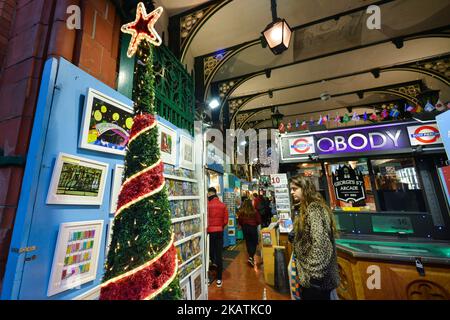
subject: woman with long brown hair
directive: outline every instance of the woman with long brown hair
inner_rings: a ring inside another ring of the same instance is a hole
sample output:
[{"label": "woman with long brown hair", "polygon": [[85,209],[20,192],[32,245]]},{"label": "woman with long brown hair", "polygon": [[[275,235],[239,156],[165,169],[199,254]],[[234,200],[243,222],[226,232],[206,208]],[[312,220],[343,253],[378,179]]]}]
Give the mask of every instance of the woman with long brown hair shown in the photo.
[{"label": "woman with long brown hair", "polygon": [[309,178],[302,176],[291,177],[290,183],[291,193],[294,203],[295,208],[299,213],[296,217],[294,222],[293,239],[293,249],[295,256],[295,262],[300,288],[300,297],[304,300],[329,300],[331,292],[338,287],[339,279],[335,241],[337,234],[336,225],[332,211],[316,188],[313,182]]},{"label": "woman with long brown hair", "polygon": [[248,255],[249,256],[248,261],[254,267],[254,257],[258,243],[258,233],[257,229],[261,222],[261,217],[257,210],[254,208],[251,200],[247,198],[244,198],[241,206],[237,213],[239,225],[241,226],[246,244]]}]

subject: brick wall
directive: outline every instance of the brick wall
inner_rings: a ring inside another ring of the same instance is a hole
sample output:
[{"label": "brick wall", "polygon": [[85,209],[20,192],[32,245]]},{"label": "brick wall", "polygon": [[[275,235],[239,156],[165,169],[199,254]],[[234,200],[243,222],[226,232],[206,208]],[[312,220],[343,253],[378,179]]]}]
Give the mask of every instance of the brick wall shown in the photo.
[{"label": "brick wall", "polygon": [[117,72],[117,63],[119,56],[119,46],[121,22],[114,5],[106,0],[94,0],[96,1],[83,0],[82,3],[84,15],[81,43],[81,49],[79,54],[78,63],[79,67],[111,87],[116,88]]},{"label": "brick wall", "polygon": [[0,71],[3,65],[4,59],[6,55],[9,35],[11,26],[13,20],[16,3],[16,0],[0,0]]},{"label": "brick wall", "polygon": [[[120,20],[115,11],[115,7],[107,0],[0,0],[0,44],[8,43],[0,46],[0,62],[3,57],[4,63],[0,75],[0,149],[4,150],[5,156],[19,156],[26,157],[38,95],[40,79],[45,61],[51,56],[62,57],[73,62],[92,75],[114,88],[116,81],[116,69],[119,47]],[[9,166],[0,168],[0,292],[11,238],[22,181],[24,168]],[[82,9],[82,30],[78,31],[66,29],[67,6],[73,4],[80,5]],[[9,32],[5,29],[8,23],[11,27]]]}]

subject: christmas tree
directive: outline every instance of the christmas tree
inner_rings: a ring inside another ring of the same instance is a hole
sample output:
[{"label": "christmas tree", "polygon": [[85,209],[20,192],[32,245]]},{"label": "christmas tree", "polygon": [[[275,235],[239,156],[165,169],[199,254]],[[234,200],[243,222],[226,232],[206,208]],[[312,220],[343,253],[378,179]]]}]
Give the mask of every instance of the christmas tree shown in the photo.
[{"label": "christmas tree", "polygon": [[132,34],[128,56],[137,55],[133,95],[135,115],[125,158],[124,180],[119,194],[117,210],[115,214],[112,239],[107,259],[100,297],[101,300],[119,300],[180,299],[181,292],[177,275],[178,267],[171,220],[170,208],[163,175],[164,166],[160,158],[160,151],[158,143],[158,130],[155,115],[155,101],[153,59],[153,50],[151,44],[160,45],[161,41],[153,26],[163,12],[161,7],[148,14],[143,3],[139,3],[135,21],[122,27],[123,32]]}]

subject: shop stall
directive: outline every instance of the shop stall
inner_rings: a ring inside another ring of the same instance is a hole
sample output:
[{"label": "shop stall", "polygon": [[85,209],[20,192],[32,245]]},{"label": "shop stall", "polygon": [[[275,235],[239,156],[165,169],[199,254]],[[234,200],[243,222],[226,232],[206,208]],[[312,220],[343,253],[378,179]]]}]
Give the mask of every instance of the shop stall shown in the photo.
[{"label": "shop stall", "polygon": [[[105,263],[111,239],[112,227],[117,206],[117,199],[122,182],[125,149],[132,123],[133,102],[65,60],[50,59],[46,64],[33,129],[29,153],[16,220],[16,225],[11,246],[14,254],[10,256],[3,284],[2,299],[63,300],[78,299],[98,299]],[[201,137],[194,138],[187,132],[158,117],[161,158],[165,165],[164,173],[169,199],[176,247],[178,254],[178,274],[185,299],[207,299],[207,290],[205,272],[205,216],[204,195],[200,194],[201,170],[195,160],[195,154],[201,152]]]},{"label": "shop stall", "polygon": [[[407,294],[415,280],[443,284],[442,291],[450,294],[448,270],[448,253],[438,249],[449,245],[450,229],[449,205],[446,199],[448,192],[444,187],[440,172],[446,167],[447,159],[438,126],[434,121],[423,122],[406,121],[379,124],[370,126],[339,129],[326,131],[283,134],[280,138],[282,172],[287,172],[289,176],[300,174],[310,177],[332,208],[340,234],[338,242],[339,260],[342,280],[339,292],[343,298],[379,298],[394,299],[400,297],[414,297]],[[397,293],[389,290],[375,291],[375,295],[351,294],[347,292],[362,292],[369,274],[364,270],[354,269],[363,261],[384,266],[391,271],[397,268],[412,269],[407,282],[398,282]],[[424,277],[416,269],[416,260],[421,261],[426,271]],[[437,273],[448,279],[443,282],[433,277]],[[446,272],[440,273],[432,272],[434,267]],[[358,278],[350,280],[351,274]]]}]

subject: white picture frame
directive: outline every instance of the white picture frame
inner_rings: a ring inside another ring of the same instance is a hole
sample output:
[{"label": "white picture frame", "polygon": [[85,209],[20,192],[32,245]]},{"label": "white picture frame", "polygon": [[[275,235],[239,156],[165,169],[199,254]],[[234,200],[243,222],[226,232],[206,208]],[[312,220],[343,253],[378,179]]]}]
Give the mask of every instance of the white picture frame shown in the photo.
[{"label": "white picture frame", "polygon": [[182,297],[181,300],[192,300],[191,287],[190,279],[188,279],[181,283],[180,284],[181,289],[182,293]]},{"label": "white picture frame", "polygon": [[48,204],[81,205],[102,205],[109,164],[64,153],[59,153],[53,171],[46,202]]},{"label": "white picture frame", "polygon": [[108,226],[106,241],[105,252],[105,259],[107,259],[108,251],[109,253],[110,246],[112,239],[112,235],[114,223],[114,218],[110,218]]},{"label": "white picture frame", "polygon": [[133,122],[133,107],[125,104],[102,93],[89,87],[86,97],[83,114],[79,144],[79,148],[120,155],[125,155],[128,142],[130,136],[130,132]]},{"label": "white picture frame", "polygon": [[193,139],[183,135],[180,135],[180,167],[185,169],[192,170],[192,172],[195,168],[195,158],[194,145],[194,141]]},{"label": "white picture frame", "polygon": [[205,287],[205,280],[203,271],[201,269],[196,272],[190,277],[191,282],[191,286],[192,300],[204,300],[205,298],[205,291],[204,293]]},{"label": "white picture frame", "polygon": [[167,164],[176,165],[177,153],[177,132],[164,124],[158,121],[158,144],[160,149],[161,157],[162,161]]},{"label": "white picture frame", "polygon": [[64,291],[69,290],[96,279],[98,266],[99,255],[99,251],[103,230],[103,220],[64,223],[60,225],[56,245],[47,293],[49,297],[55,295]]},{"label": "white picture frame", "polygon": [[117,208],[117,203],[120,190],[122,183],[123,174],[125,169],[125,165],[116,165],[114,169],[114,173],[113,174],[111,191],[110,204],[110,214],[114,214],[116,212]]}]

